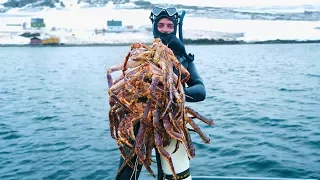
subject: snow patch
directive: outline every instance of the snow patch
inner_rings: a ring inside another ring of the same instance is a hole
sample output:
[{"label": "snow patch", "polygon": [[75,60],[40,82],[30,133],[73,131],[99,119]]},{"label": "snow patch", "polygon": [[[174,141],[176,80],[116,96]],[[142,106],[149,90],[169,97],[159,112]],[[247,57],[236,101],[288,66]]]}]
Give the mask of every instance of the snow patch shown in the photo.
[{"label": "snow patch", "polygon": [[[60,39],[64,39],[65,43],[75,44],[106,43],[122,43],[145,42],[149,42],[153,37],[151,30],[151,23],[149,19],[150,11],[138,9],[118,9],[116,5],[110,4],[109,6],[92,8],[81,8],[81,6],[70,6],[64,9],[48,9],[45,11],[28,11],[30,12],[19,11],[19,8],[13,9],[6,13],[0,16],[0,34],[2,33],[0,40],[0,44],[12,43],[16,40],[16,43],[29,43],[29,39],[25,38],[22,42],[23,38],[13,37],[28,31],[22,29],[22,26],[15,27],[7,26],[7,24],[21,24],[25,22],[29,24],[32,17],[44,18],[46,25],[46,29],[41,29],[40,33],[45,33],[49,35],[60,37]],[[320,27],[320,21],[279,21],[257,20],[243,20],[221,19],[211,19],[204,17],[194,17],[187,13],[185,18],[183,30],[184,34],[184,38],[191,39],[217,39],[232,40],[259,41],[280,39],[285,40],[320,40],[320,30],[316,27]],[[133,33],[115,33],[95,34],[95,29],[100,29],[107,28],[107,21],[112,19],[117,20],[122,20],[124,26],[131,25],[140,32]],[[8,37],[3,37],[5,33]]]}]

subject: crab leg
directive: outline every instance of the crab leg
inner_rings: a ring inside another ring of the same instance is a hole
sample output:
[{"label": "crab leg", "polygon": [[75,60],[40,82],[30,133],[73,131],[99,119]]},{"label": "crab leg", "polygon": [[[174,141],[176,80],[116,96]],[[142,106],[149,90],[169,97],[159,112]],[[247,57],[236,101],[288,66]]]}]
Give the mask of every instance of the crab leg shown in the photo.
[{"label": "crab leg", "polygon": [[113,95],[109,95],[111,96],[109,97],[113,99],[123,107],[128,110],[131,111],[131,108],[125,104],[121,102],[121,101],[116,95],[112,94]]},{"label": "crab leg", "polygon": [[117,108],[118,110],[119,106],[120,105],[115,105],[110,109],[109,113],[109,117],[110,129],[111,137],[114,139],[116,139],[116,129],[115,129],[117,122],[116,124],[117,119],[116,112],[115,112]]},{"label": "crab leg", "polygon": [[183,131],[186,137],[186,144],[184,144],[187,154],[190,159],[194,157],[195,157],[195,147],[193,145],[191,138],[190,133],[189,133],[187,128],[184,128]]},{"label": "crab leg", "polygon": [[173,77],[174,79],[173,73],[172,66],[170,66],[171,65],[173,64],[169,63],[168,63],[169,65],[168,70],[169,71],[165,72],[169,74],[169,77],[167,83],[169,87],[169,101],[168,99],[167,105],[161,117],[162,119],[163,117],[167,112],[169,108],[170,107],[173,100],[173,94],[174,92],[173,87],[174,89],[173,82]]},{"label": "crab leg", "polygon": [[174,131],[173,128],[172,124],[170,122],[168,115],[165,115],[163,119],[164,128],[165,128],[167,133],[173,138],[178,140],[182,142],[184,141],[183,137],[184,136]]},{"label": "crab leg", "polygon": [[209,125],[213,125],[214,123],[214,121],[213,120],[209,120],[201,115],[197,112],[191,108],[189,107],[185,107],[186,112],[189,113],[203,122]]},{"label": "crab leg", "polygon": [[183,66],[182,67],[180,63],[174,55],[170,54],[169,55],[169,56],[174,65],[177,68],[178,72],[181,68],[181,71],[185,76],[183,80],[181,80],[181,84],[182,84],[186,83],[189,79],[190,78],[190,74],[187,69]]},{"label": "crab leg", "polygon": [[131,152],[128,156],[127,158],[123,158],[124,160],[123,164],[121,166],[118,171],[117,176],[117,177],[122,174],[122,172],[126,166],[126,165],[130,165],[128,166],[135,171],[136,171],[135,167],[132,163],[131,161],[135,156],[135,155],[134,151],[131,151]]},{"label": "crab leg", "polygon": [[160,77],[158,76],[152,76],[152,81],[149,88],[149,92],[151,99],[157,103],[157,105],[162,106],[163,104],[163,102],[152,92],[155,92],[155,90],[159,82]]},{"label": "crab leg", "polygon": [[142,123],[141,122],[140,127],[136,138],[134,150],[137,155],[139,159],[143,164],[150,174],[155,177],[155,175],[152,170],[146,159],[146,155],[141,151],[142,149],[143,144],[145,135],[146,130],[147,132],[147,127]]},{"label": "crab leg", "polygon": [[189,117],[187,116],[185,116],[187,121],[194,129],[200,136],[205,143],[209,144],[210,142],[210,138],[205,135],[204,132],[202,132],[198,125]]},{"label": "crab leg", "polygon": [[108,87],[111,88],[113,85],[114,84],[111,74],[113,72],[121,70],[122,66],[122,64],[118,64],[118,65],[113,66],[108,69],[107,72]]},{"label": "crab leg", "polygon": [[170,154],[162,147],[164,147],[163,145],[163,141],[161,136],[155,129],[154,131],[155,139],[155,143],[156,147],[161,155],[163,156],[168,163],[170,168],[173,173],[174,178],[175,177],[177,176],[175,172],[175,171],[172,161]]}]

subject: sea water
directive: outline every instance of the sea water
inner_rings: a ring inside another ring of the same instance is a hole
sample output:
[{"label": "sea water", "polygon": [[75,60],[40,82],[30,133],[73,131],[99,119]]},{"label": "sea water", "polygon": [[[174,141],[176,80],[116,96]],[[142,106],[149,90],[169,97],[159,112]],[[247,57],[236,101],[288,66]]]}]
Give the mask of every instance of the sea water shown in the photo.
[{"label": "sea water", "polygon": [[[197,120],[195,121],[211,139],[210,144],[205,144],[196,133],[191,133],[197,156],[191,160],[191,172],[193,176],[199,175],[261,177],[312,178],[320,178],[320,58],[319,44],[275,44],[273,45],[223,45],[187,46],[187,51],[195,54],[195,64],[206,86],[207,96],[204,102],[186,104],[208,118],[215,120],[215,125],[211,127]],[[106,46],[104,47],[0,47],[0,179],[114,179],[118,169],[119,151],[115,140],[110,137],[108,114],[109,107],[108,102],[106,71],[109,66],[123,62],[129,46]],[[142,176],[152,178],[146,170]]]}]

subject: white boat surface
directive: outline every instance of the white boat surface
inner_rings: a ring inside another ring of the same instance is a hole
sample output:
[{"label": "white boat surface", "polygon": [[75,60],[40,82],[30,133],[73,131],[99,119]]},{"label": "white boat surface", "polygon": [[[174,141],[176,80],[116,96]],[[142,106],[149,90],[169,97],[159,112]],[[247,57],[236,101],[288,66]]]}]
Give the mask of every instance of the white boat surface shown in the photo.
[{"label": "white boat surface", "polygon": [[309,179],[293,178],[279,178],[275,177],[271,178],[267,177],[236,177],[220,176],[192,176],[192,180],[317,180],[315,179]]}]

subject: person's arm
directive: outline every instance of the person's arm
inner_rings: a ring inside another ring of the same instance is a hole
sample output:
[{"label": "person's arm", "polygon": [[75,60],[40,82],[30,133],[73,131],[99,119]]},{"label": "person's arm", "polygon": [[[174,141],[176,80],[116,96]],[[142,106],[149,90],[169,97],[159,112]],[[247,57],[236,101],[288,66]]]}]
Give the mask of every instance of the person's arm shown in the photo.
[{"label": "person's arm", "polygon": [[205,87],[201,78],[199,75],[195,65],[193,61],[188,63],[188,70],[190,74],[190,78],[187,82],[188,87],[184,88],[185,93],[187,102],[197,102],[202,101],[204,100],[206,96],[206,92]]}]

